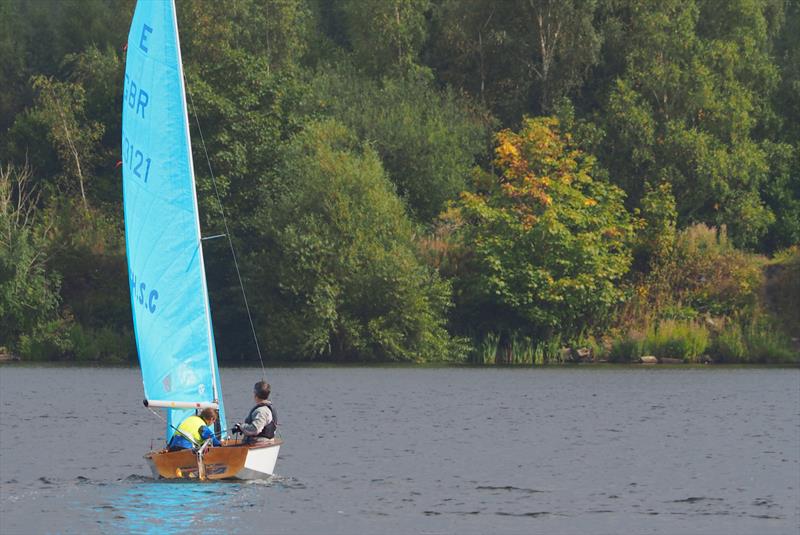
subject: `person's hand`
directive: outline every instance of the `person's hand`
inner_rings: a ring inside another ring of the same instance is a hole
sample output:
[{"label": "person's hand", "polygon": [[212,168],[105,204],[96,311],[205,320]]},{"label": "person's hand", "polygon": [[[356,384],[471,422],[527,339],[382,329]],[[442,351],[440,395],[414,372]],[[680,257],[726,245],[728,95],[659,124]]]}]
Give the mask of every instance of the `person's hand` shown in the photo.
[{"label": "person's hand", "polygon": [[235,434],[242,434],[241,424],[240,423],[236,423],[231,429],[231,432]]}]

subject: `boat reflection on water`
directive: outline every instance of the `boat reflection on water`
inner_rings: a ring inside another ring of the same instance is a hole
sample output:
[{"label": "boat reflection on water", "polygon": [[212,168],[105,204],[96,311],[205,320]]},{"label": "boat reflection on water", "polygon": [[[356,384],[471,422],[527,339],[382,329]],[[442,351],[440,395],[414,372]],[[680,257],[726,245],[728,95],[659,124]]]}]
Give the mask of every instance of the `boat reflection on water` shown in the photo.
[{"label": "boat reflection on water", "polygon": [[241,488],[241,483],[223,482],[204,482],[157,481],[143,478],[139,481],[131,481],[129,487],[110,503],[114,518],[110,523],[113,527],[113,532],[146,533],[176,533],[204,531],[224,527],[226,521],[233,518],[229,508],[231,498],[236,495]]}]

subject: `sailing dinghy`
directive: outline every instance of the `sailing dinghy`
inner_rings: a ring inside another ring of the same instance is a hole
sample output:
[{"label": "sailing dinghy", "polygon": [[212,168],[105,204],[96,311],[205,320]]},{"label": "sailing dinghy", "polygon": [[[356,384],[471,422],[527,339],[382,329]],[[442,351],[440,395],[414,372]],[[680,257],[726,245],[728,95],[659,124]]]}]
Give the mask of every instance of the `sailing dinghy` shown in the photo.
[{"label": "sailing dinghy", "polygon": [[222,447],[210,447],[209,441],[192,449],[169,452],[165,449],[151,451],[145,456],[156,478],[213,479],[231,478],[250,479],[264,478],[273,473],[282,440],[276,438],[266,444],[246,445],[228,437],[206,282],[193,167],[184,80],[174,0],[140,0],[137,4],[129,32],[124,83],[122,127],[123,185],[126,247],[134,328],[143,381],[146,407],[166,410],[166,441],[184,418],[204,408],[215,408],[220,412],[215,431],[222,441]]}]

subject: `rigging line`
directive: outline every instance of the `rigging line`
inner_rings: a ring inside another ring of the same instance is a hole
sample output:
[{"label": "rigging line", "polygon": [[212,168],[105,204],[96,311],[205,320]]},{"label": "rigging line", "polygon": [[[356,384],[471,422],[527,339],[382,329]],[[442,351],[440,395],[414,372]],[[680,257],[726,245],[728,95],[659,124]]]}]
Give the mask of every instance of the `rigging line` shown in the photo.
[{"label": "rigging line", "polygon": [[149,409],[151,413],[155,415],[165,423],[167,423],[167,420],[159,413],[153,410],[152,407],[148,406],[147,405],[148,411]]},{"label": "rigging line", "polygon": [[189,91],[188,84],[184,74],[184,82],[195,119],[196,124],[209,171],[222,218],[225,231],[228,241],[244,302],[248,318],[260,363],[262,371],[262,377],[266,378],[264,363],[253,322],[252,317],[238,263],[226,217],[207,149],[191,91]]}]

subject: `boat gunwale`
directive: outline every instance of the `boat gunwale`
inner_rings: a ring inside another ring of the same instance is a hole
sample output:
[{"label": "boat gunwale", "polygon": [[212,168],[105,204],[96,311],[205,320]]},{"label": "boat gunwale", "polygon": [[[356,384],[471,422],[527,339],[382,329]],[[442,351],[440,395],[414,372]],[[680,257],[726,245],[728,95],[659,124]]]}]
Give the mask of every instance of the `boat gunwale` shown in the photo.
[{"label": "boat gunwale", "polygon": [[[223,441],[223,445],[216,447],[209,448],[207,451],[217,451],[220,449],[230,449],[241,448],[249,450],[262,449],[283,445],[284,441],[280,438],[276,438],[268,443],[258,443],[248,444],[238,441],[229,440]],[[172,451],[169,451],[165,448],[157,450],[152,450],[143,456],[146,459],[151,459],[155,456],[169,454],[186,452],[188,451],[193,453],[191,449],[184,449]],[[234,443],[227,443],[229,442],[236,442]]]}]

